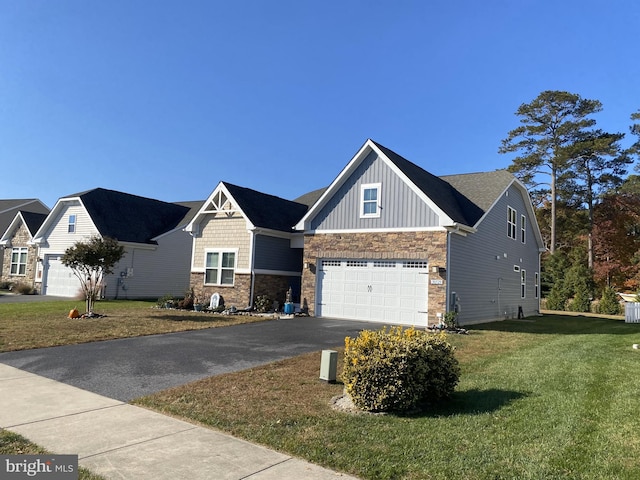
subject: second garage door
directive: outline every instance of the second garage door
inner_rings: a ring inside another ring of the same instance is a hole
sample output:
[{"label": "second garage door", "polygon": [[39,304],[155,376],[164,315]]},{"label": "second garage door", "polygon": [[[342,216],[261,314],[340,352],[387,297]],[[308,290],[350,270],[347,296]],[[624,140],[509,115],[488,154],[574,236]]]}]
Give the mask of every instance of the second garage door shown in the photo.
[{"label": "second garage door", "polygon": [[372,321],[397,324],[427,326],[428,270],[428,263],[424,261],[326,259],[322,259],[319,263],[318,279],[316,297],[316,312],[318,316]]},{"label": "second garage door", "polygon": [[45,269],[43,283],[43,294],[50,295],[68,297],[77,297],[82,291],[80,282],[71,269],[63,265],[60,256],[52,255],[47,255],[45,259]]}]

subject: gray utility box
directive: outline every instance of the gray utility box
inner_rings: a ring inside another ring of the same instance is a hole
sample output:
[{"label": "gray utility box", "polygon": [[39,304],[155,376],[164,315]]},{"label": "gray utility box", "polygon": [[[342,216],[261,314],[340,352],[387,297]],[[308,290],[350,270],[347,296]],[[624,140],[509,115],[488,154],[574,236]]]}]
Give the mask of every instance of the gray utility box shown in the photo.
[{"label": "gray utility box", "polygon": [[337,374],[337,370],[338,352],[331,350],[323,350],[322,353],[320,371],[320,379],[325,381],[329,383],[336,383]]}]

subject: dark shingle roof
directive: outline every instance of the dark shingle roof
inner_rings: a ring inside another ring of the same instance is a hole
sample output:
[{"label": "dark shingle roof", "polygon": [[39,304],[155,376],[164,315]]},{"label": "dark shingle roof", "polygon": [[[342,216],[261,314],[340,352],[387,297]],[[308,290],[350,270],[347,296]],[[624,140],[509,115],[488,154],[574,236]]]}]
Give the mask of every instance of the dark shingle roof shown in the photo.
[{"label": "dark shingle roof", "polygon": [[310,208],[314,204],[315,204],[324,193],[328,187],[323,188],[319,189],[307,193],[293,200],[294,202],[306,205]]},{"label": "dark shingle roof", "polygon": [[181,222],[178,223],[181,225],[185,225],[189,223],[195,216],[198,212],[204,203],[203,199],[198,201],[174,202],[174,204],[186,207],[190,209],[185,216]]},{"label": "dark shingle roof", "polygon": [[37,232],[40,227],[44,222],[48,214],[37,213],[25,211],[20,211],[26,225],[32,237]]},{"label": "dark shingle roof", "polygon": [[290,232],[295,224],[304,216],[308,209],[307,205],[284,199],[247,188],[223,182],[225,186],[249,220],[254,226],[276,230]]},{"label": "dark shingle roof", "polygon": [[493,205],[498,198],[515,178],[511,173],[506,170],[495,170],[497,171],[464,174],[443,176],[439,177],[443,180],[447,182],[464,195],[485,212]]},{"label": "dark shingle roof", "polygon": [[485,211],[462,192],[443,179],[435,176],[413,163],[389,149],[375,142],[373,142],[405,175],[447,215],[455,222],[461,223],[465,225],[472,226],[481,218]]},{"label": "dark shingle roof", "polygon": [[92,190],[67,197],[79,197],[99,232],[102,236],[110,237],[122,242],[147,243],[155,243],[152,239],[162,234],[170,231],[184,224],[185,217],[190,213],[190,209],[186,206],[161,201],[101,188],[97,188]]},{"label": "dark shingle roof", "polygon": [[18,211],[27,212],[31,212],[45,214],[49,213],[49,209],[37,199],[5,199],[0,201],[0,237],[2,235],[13,221],[18,212]]}]

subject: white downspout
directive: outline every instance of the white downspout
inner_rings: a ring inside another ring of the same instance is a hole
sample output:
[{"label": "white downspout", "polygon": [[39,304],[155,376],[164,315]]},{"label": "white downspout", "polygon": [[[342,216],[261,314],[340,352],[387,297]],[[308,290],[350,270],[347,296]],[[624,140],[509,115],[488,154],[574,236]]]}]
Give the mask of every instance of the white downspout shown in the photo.
[{"label": "white downspout", "polygon": [[250,292],[249,307],[253,309],[254,299],[255,277],[254,264],[255,266],[255,237],[256,235],[255,230],[252,230],[250,240],[250,249],[251,253],[250,260],[250,273],[251,277],[250,284]]},{"label": "white downspout", "polygon": [[451,268],[450,264],[451,254],[451,236],[452,232],[447,229],[447,241],[446,264],[446,281],[445,296],[446,294],[445,303],[445,313],[449,312],[450,301],[449,301],[451,289],[450,284],[450,276]]}]

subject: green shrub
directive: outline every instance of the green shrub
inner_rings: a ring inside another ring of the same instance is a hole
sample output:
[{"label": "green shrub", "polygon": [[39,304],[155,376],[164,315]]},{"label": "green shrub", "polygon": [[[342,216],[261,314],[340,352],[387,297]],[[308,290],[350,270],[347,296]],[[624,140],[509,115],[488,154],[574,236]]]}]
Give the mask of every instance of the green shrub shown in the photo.
[{"label": "green shrub", "polygon": [[546,307],[548,310],[563,311],[566,309],[566,305],[568,300],[568,296],[566,291],[563,285],[559,284],[554,284],[546,299]]},{"label": "green shrub", "polygon": [[615,315],[619,314],[621,310],[619,302],[616,293],[612,287],[606,287],[603,292],[599,305],[598,312],[602,314],[606,314]]},{"label": "green shrub", "polygon": [[444,314],[444,323],[446,327],[450,329],[454,329],[458,327],[457,314],[458,316],[457,312],[453,311],[450,311]]},{"label": "green shrub", "polygon": [[173,295],[167,294],[157,300],[156,305],[157,307],[162,308],[173,308],[176,302],[176,301]]},{"label": "green shrub", "polygon": [[585,282],[581,282],[576,288],[575,295],[569,306],[569,310],[575,312],[590,312],[591,306],[591,298],[590,291],[588,287]]},{"label": "green shrub", "polygon": [[344,364],[342,377],[346,391],[358,408],[368,411],[405,411],[440,401],[452,394],[458,382],[460,371],[458,362],[454,355],[454,348],[446,341],[446,334],[433,334],[411,328],[394,327],[377,331],[364,330],[354,339],[347,337],[345,341]]}]

